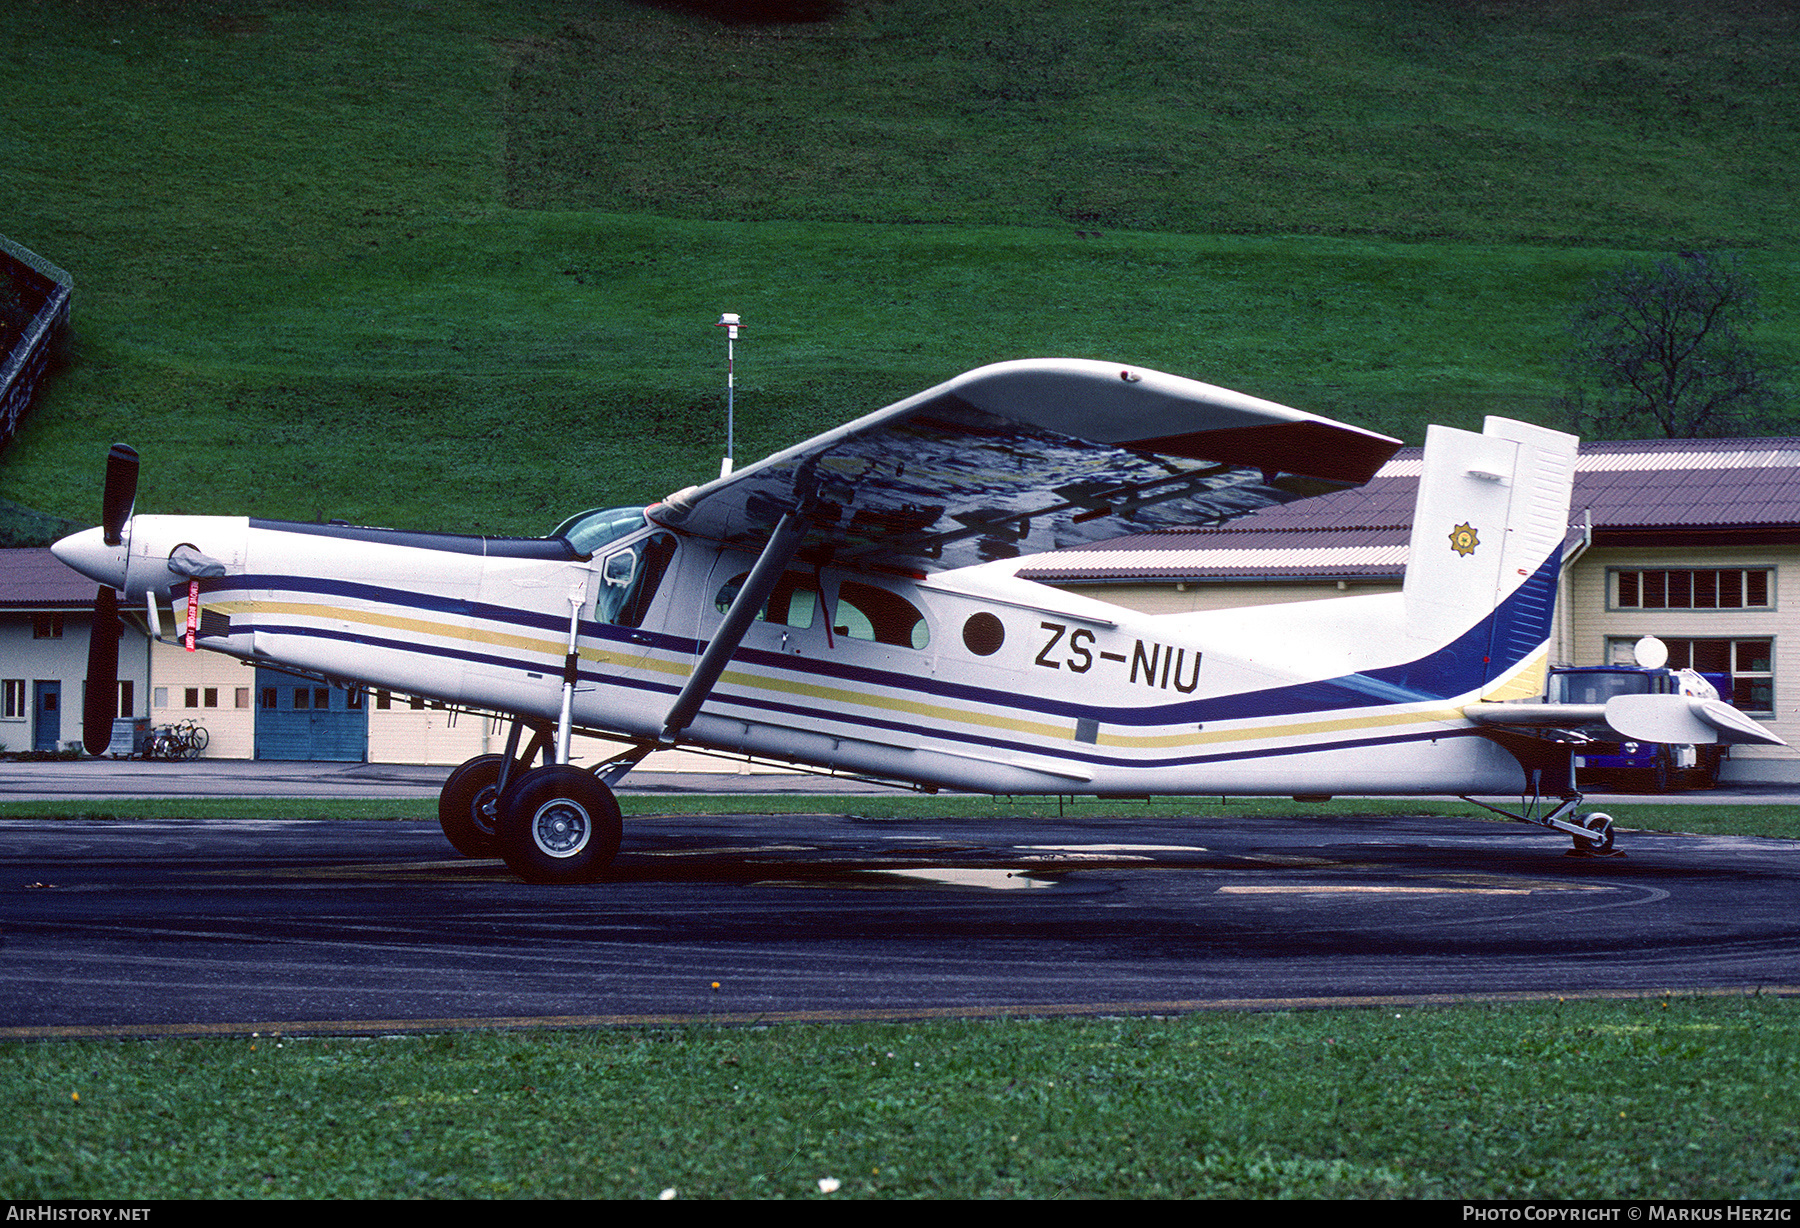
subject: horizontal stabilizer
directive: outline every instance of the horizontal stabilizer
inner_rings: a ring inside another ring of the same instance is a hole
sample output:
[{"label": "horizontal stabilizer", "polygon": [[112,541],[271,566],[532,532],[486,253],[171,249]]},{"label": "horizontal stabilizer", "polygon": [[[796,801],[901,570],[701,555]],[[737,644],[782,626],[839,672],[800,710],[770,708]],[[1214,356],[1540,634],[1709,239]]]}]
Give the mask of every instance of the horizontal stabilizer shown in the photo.
[{"label": "horizontal stabilizer", "polygon": [[1574,732],[1604,741],[1680,744],[1758,744],[1785,745],[1785,741],[1733,707],[1721,701],[1671,694],[1616,695],[1604,704],[1525,704],[1483,703],[1464,706],[1464,715],[1477,724],[1517,729]]}]

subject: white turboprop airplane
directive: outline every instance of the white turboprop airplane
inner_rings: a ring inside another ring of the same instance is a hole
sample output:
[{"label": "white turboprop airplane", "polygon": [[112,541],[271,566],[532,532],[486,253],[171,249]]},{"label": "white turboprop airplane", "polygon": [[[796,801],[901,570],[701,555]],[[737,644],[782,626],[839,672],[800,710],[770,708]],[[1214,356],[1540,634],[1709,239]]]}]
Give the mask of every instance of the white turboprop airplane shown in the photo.
[{"label": "white turboprop airplane", "polygon": [[[1368,481],[1400,441],[1238,393],[1162,373],[1078,360],[1026,360],[983,367],[723,477],[649,505],[584,512],[542,539],[492,538],[230,517],[134,515],[137,453],[117,444],[108,459],[103,526],[59,541],[56,556],[101,583],[90,659],[86,745],[97,754],[108,741],[116,662],[118,589],[161,637],[165,606],[194,645],[347,685],[385,688],[513,718],[507,753],[474,758],[451,773],[439,800],[445,835],[465,855],[499,855],[528,880],[577,881],[595,877],[616,855],[622,827],[611,787],[654,748],[682,746],[813,766],[919,788],[1014,794],[1177,795],[1457,794],[1522,797],[1520,819],[1563,831],[1588,851],[1612,847],[1608,816],[1579,814],[1570,751],[1593,739],[1698,743],[1778,740],[1726,704],[1661,694],[1585,706],[1518,703],[1541,694],[1576,452],[1574,436],[1492,417],[1481,434],[1431,427],[1403,592],[1155,617],[1016,578],[1019,557],[1151,527],[1213,523],[1268,505]],[[590,771],[568,762],[575,731],[624,739],[631,749]]]}]

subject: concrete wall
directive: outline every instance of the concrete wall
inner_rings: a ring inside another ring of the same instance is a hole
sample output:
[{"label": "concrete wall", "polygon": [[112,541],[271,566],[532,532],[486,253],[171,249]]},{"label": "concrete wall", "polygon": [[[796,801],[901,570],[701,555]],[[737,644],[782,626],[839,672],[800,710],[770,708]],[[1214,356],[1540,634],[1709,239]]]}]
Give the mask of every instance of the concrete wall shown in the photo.
[{"label": "concrete wall", "polygon": [[[90,616],[88,611],[62,611],[62,637],[39,640],[34,633],[34,615],[31,611],[0,611],[0,678],[24,682],[25,712],[12,718],[0,716],[0,751],[29,751],[33,745],[32,685],[41,679],[61,682],[62,708],[60,742],[65,745],[81,743]],[[119,647],[119,679],[132,682],[134,715],[147,715],[149,670],[146,638],[126,623]]]}]

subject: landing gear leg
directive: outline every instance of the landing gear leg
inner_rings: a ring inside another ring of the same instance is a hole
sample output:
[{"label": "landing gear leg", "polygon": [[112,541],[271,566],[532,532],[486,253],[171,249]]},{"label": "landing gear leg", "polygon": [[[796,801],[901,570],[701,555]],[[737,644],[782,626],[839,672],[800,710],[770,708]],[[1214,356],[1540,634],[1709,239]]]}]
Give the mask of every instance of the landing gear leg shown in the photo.
[{"label": "landing gear leg", "polygon": [[1615,852],[1612,817],[1602,812],[1593,812],[1583,815],[1576,813],[1584,798],[1578,792],[1562,796],[1557,807],[1542,814],[1537,799],[1521,813],[1515,813],[1466,796],[1461,799],[1507,818],[1564,832],[1572,838],[1574,846],[1569,852],[1582,856],[1603,855],[1624,856],[1622,852]]}]

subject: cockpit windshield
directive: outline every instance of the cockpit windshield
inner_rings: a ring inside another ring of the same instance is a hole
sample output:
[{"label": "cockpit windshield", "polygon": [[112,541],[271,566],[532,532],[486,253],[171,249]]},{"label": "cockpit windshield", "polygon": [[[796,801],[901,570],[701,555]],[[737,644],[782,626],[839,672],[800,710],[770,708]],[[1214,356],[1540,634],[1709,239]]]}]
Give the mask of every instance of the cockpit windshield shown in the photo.
[{"label": "cockpit windshield", "polygon": [[562,523],[550,536],[565,538],[579,556],[590,556],[609,543],[639,530],[648,524],[642,506],[588,510],[572,517]]}]

